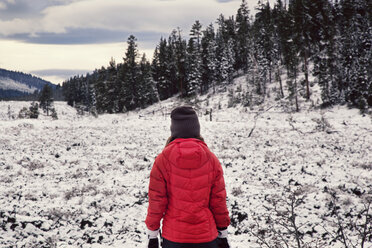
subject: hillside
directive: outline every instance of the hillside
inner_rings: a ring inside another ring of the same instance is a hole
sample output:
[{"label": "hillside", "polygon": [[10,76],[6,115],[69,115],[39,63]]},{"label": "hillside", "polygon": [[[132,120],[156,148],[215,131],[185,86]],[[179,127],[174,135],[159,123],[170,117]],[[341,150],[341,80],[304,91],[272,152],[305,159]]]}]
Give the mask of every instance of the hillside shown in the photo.
[{"label": "hillside", "polygon": [[[217,155],[224,169],[228,198],[228,206],[232,220],[229,230],[231,246],[236,248],[259,247],[262,240],[271,244],[281,237],[292,246],[296,248],[293,233],[282,237],[283,225],[287,225],[291,230],[289,206],[292,198],[296,200],[295,213],[301,241],[307,247],[344,247],[337,233],[341,224],[348,241],[359,245],[362,241],[359,232],[370,215],[364,210],[371,205],[372,191],[370,180],[372,176],[372,143],[371,116],[360,114],[358,110],[340,106],[322,110],[310,102],[301,101],[301,112],[294,112],[288,100],[275,101],[275,94],[270,95],[264,105],[253,105],[247,108],[240,104],[231,107],[231,90],[235,95],[247,90],[244,77],[239,77],[228,87],[220,86],[215,94],[187,100],[173,97],[144,109],[120,114],[103,114],[95,118],[89,115],[77,115],[75,109],[62,102],[55,103],[59,119],[53,121],[43,114],[38,120],[8,119],[8,109],[15,113],[24,106],[29,106],[28,102],[0,102],[0,167],[2,171],[0,178],[0,205],[5,207],[0,211],[0,244],[5,247],[16,246],[22,247],[78,247],[82,246],[103,247],[144,247],[146,242],[146,228],[144,222],[147,206],[147,191],[149,175],[155,157],[162,149],[170,133],[169,113],[173,107],[183,104],[191,104],[198,110],[202,134],[211,150]],[[372,246],[372,236],[367,232],[364,247]],[[314,102],[318,93],[317,88],[312,88]],[[371,230],[371,223],[367,221],[366,230]],[[275,84],[270,89],[274,93]]]},{"label": "hillside", "polygon": [[50,82],[34,76],[30,74],[26,74],[21,72],[11,71],[0,68],[0,99],[12,99],[23,96],[27,95],[32,94],[36,91],[40,91],[46,83],[55,88],[56,86]]}]

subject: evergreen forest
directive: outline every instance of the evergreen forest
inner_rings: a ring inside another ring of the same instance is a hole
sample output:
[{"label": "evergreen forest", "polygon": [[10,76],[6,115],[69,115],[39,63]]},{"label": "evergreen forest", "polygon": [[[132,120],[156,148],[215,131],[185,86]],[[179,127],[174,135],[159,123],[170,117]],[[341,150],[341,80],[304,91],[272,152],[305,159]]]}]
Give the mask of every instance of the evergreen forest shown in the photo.
[{"label": "evergreen forest", "polygon": [[190,98],[210,92],[215,92],[218,86],[231,83],[236,76],[249,75],[248,83],[256,94],[261,96],[264,102],[268,85],[274,82],[278,84],[278,99],[291,98],[296,105],[296,110],[299,111],[298,98],[309,100],[311,95],[311,86],[318,84],[321,90],[322,106],[330,106],[338,104],[347,104],[365,110],[372,105],[372,2],[368,0],[291,0],[287,1],[277,0],[273,7],[268,2],[258,1],[254,17],[252,16],[246,1],[242,0],[235,16],[227,17],[221,14],[214,23],[203,26],[197,19],[185,37],[179,27],[170,32],[169,37],[161,37],[150,61],[138,51],[137,40],[133,35],[128,37],[126,50],[122,62],[118,63],[112,59],[107,67],[103,66],[91,73],[73,77],[64,82],[62,87],[65,100],[72,106],[82,106],[85,110],[100,113],[117,113],[145,107],[154,103],[177,95],[182,98]]}]

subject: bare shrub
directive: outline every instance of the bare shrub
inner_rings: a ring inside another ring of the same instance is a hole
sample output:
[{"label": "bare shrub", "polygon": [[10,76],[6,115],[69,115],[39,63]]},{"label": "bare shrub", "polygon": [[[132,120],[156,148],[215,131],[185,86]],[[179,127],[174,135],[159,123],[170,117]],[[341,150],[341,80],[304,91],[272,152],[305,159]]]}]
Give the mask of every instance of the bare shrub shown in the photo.
[{"label": "bare shrub", "polygon": [[38,169],[44,168],[46,166],[40,161],[36,160],[32,161],[30,158],[26,157],[23,158],[17,162],[17,163],[23,167],[28,169],[32,171]]},{"label": "bare shrub", "polygon": [[313,118],[312,121],[313,121],[317,124],[315,128],[316,131],[322,131],[326,132],[331,130],[332,128],[332,127],[326,118],[325,119],[324,113],[322,113],[320,118]]},{"label": "bare shrub", "polygon": [[47,216],[51,219],[55,221],[57,223],[61,220],[65,220],[72,219],[73,217],[81,214],[81,211],[78,211],[78,210],[74,212],[70,210],[64,210],[57,208],[52,208],[47,211]]},{"label": "bare shrub", "polygon": [[327,225],[322,226],[332,238],[332,243],[341,243],[346,248],[362,247],[361,248],[367,247],[366,244],[371,244],[372,240],[372,196],[369,194],[363,195],[358,199],[360,200],[359,204],[351,204],[349,195],[344,200],[336,190],[328,190],[329,197],[327,205],[328,207],[328,212],[322,217]]},{"label": "bare shrub", "polygon": [[58,247],[57,246],[57,238],[54,236],[46,238],[45,243],[45,247],[54,248]]},{"label": "bare shrub", "polygon": [[236,197],[243,194],[243,190],[242,192],[241,187],[234,187],[232,190],[231,194]]},{"label": "bare shrub", "polygon": [[65,200],[69,200],[74,197],[80,195],[80,191],[77,188],[73,187],[72,189],[65,192],[64,194],[64,198]]},{"label": "bare shrub", "polygon": [[52,108],[51,111],[51,116],[53,120],[57,120],[58,118],[57,112],[56,112],[55,108]]},{"label": "bare shrub", "polygon": [[74,187],[64,193],[64,198],[65,200],[69,200],[74,197],[87,195],[87,193],[91,193],[88,195],[94,196],[98,194],[99,192],[97,188],[97,185],[91,184],[81,187],[83,188]]},{"label": "bare shrub", "polygon": [[109,196],[114,195],[114,190],[110,189],[105,189],[101,190],[101,193],[105,196]]},{"label": "bare shrub", "polygon": [[8,119],[11,120],[15,119],[16,117],[13,110],[12,110],[10,105],[8,105],[8,112],[7,110]]},{"label": "bare shrub", "polygon": [[362,169],[371,171],[372,169],[372,162],[367,162],[363,163],[355,163],[351,165],[355,168],[362,168]]},{"label": "bare shrub", "polygon": [[37,201],[37,196],[36,195],[29,192],[30,193],[26,193],[24,196],[25,200],[33,201]]},{"label": "bare shrub", "polygon": [[344,185],[335,189],[326,188],[324,192],[328,194],[327,209],[324,215],[320,216],[318,223],[312,218],[306,218],[307,213],[304,211],[307,207],[306,198],[312,191],[310,187],[289,185],[281,189],[278,194],[266,196],[263,205],[265,213],[252,213],[252,222],[248,231],[257,239],[256,241],[259,247],[274,248],[315,248],[335,246],[339,247],[352,248],[358,247],[363,248],[370,247],[372,240],[372,202],[371,189],[351,188],[346,188]]},{"label": "bare shrub", "polygon": [[17,125],[19,126],[17,127],[29,129],[33,129],[34,127],[34,125],[29,123],[21,123]]},{"label": "bare shrub", "polygon": [[44,164],[39,161],[35,160],[37,161],[31,161],[27,167],[29,170],[33,170],[40,169],[45,167]]},{"label": "bare shrub", "polygon": [[29,118],[30,114],[30,111],[25,107],[24,107],[19,111],[18,118],[22,119]]},{"label": "bare shrub", "polygon": [[257,238],[257,242],[261,248],[262,247],[273,248],[271,247],[279,248],[286,247],[307,248],[311,247],[315,248],[320,247],[324,247],[325,243],[318,237],[310,237],[305,241],[306,229],[314,230],[316,225],[308,222],[306,223],[301,223],[298,218],[302,212],[302,208],[305,203],[305,199],[310,191],[308,187],[304,186],[296,187],[297,186],[288,185],[283,188],[281,193],[265,197],[265,202],[263,206],[266,210],[265,214],[259,214],[253,213],[253,219],[254,223],[250,225],[250,233]]}]

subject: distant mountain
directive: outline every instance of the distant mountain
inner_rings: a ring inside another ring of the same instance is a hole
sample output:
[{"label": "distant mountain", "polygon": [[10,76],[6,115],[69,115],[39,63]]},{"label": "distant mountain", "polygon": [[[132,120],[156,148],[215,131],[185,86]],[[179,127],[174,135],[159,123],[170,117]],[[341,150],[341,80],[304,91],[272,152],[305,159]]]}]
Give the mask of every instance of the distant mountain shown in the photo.
[{"label": "distant mountain", "polygon": [[39,91],[43,88],[45,84],[49,84],[54,90],[57,86],[50,82],[37,77],[30,74],[26,74],[21,72],[11,71],[0,68],[0,99],[15,99],[33,94]]}]

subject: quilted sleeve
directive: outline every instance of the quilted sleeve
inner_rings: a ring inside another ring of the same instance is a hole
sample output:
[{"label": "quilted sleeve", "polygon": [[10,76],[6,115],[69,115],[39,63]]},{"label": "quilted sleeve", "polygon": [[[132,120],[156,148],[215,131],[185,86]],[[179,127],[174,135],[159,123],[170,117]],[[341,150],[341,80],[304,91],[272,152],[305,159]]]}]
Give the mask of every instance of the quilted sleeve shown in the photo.
[{"label": "quilted sleeve", "polygon": [[214,163],[215,176],[212,185],[210,200],[210,209],[213,214],[218,228],[223,228],[228,227],[230,223],[230,219],[229,214],[226,203],[226,193],[225,184],[224,180],[222,167],[217,158],[214,157],[215,162]]},{"label": "quilted sleeve", "polygon": [[148,207],[147,216],[145,222],[149,230],[155,230],[159,229],[160,225],[160,221],[165,213],[168,201],[167,196],[166,183],[164,175],[164,170],[163,172],[164,165],[162,164],[164,160],[160,158],[162,157],[161,153],[156,159],[152,168],[150,175],[149,189],[148,193],[149,203]]}]

